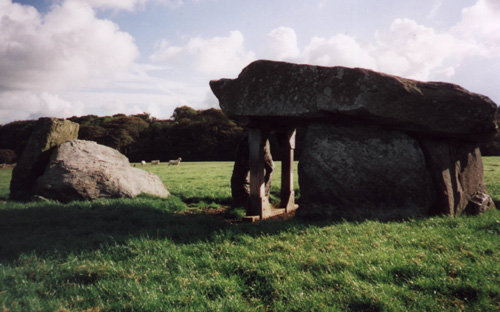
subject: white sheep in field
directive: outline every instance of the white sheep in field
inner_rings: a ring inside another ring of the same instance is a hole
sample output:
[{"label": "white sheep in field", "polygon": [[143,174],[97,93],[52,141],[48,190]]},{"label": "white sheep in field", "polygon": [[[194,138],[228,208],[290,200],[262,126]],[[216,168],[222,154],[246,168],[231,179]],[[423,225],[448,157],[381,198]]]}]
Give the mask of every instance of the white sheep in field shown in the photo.
[{"label": "white sheep in field", "polygon": [[160,160],[152,160],[151,163],[151,165],[159,165],[160,164]]},{"label": "white sheep in field", "polygon": [[173,165],[178,166],[182,159],[182,158],[179,157],[177,160],[169,160],[168,165],[169,166]]},{"label": "white sheep in field", "polygon": [[146,161],[142,160],[141,163],[142,166],[145,166],[146,165]]}]

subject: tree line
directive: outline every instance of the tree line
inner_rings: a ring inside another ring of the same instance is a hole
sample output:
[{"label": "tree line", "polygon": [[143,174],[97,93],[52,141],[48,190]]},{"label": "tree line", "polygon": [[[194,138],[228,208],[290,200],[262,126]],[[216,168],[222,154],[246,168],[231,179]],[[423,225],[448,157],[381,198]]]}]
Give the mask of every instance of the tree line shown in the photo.
[{"label": "tree line", "polygon": [[[158,120],[147,113],[126,116],[122,114],[101,117],[93,115],[66,118],[80,125],[78,139],[89,140],[114,148],[128,157],[131,162],[148,161],[155,159],[164,161],[181,157],[187,161],[228,161],[233,160],[236,147],[246,134],[245,130],[234,122],[226,117],[221,110],[217,109],[196,110],[186,105],[175,109],[171,119]],[[23,151],[33,130],[35,130],[36,120],[14,121],[0,127],[0,163],[14,163]]]},{"label": "tree line", "polygon": [[[170,119],[162,120],[156,119],[147,113],[132,115],[119,114],[101,117],[94,115],[67,118],[80,125],[79,139],[90,140],[114,148],[128,157],[131,162],[158,160],[164,161],[181,157],[185,161],[233,161],[237,146],[247,133],[247,130],[239,126],[225,115],[221,110],[212,108],[204,110],[196,110],[186,105],[175,109]],[[30,136],[36,125],[36,120],[14,121],[5,125],[0,125],[0,163],[15,163],[23,151]],[[492,139],[481,146],[482,156],[500,156],[500,130]],[[271,149],[275,161],[280,159],[278,144],[274,138],[270,137]],[[304,133],[303,129],[298,129],[296,157],[300,154]],[[497,110],[496,121],[500,126],[500,115]]]}]

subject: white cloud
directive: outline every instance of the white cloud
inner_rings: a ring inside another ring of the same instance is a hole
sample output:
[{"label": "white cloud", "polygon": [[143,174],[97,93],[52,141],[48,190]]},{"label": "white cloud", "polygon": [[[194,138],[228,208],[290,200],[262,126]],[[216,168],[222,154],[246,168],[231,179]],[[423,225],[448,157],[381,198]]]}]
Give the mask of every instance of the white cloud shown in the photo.
[{"label": "white cloud", "polygon": [[317,37],[313,37],[308,46],[305,47],[303,56],[306,62],[320,65],[331,66],[364,67],[364,68],[377,69],[376,63],[372,55],[370,55],[370,46],[361,42],[350,36],[342,34],[338,34],[328,39]]},{"label": "white cloud", "polygon": [[68,0],[53,6],[47,14],[42,15],[33,6],[26,6],[2,0],[0,7],[0,123],[18,119],[29,119],[44,116],[62,117],[81,114],[84,110],[82,102],[76,99],[68,101],[63,94],[70,89],[87,88],[102,85],[129,72],[139,54],[133,38],[129,34],[120,31],[118,26],[111,21],[98,19],[89,4],[79,0]]},{"label": "white cloud", "polygon": [[500,53],[500,1],[496,0],[478,0],[474,6],[466,8],[462,10],[462,18],[461,22],[451,29],[451,33],[480,47],[481,50],[479,54],[489,57],[499,57]]},{"label": "white cloud", "polygon": [[0,89],[51,91],[84,85],[95,79],[101,79],[113,78],[114,73],[127,70],[139,54],[133,38],[128,34],[120,31],[117,25],[107,20],[97,19],[91,7],[81,1],[69,0],[60,5],[54,6],[52,10],[44,16],[40,15],[33,7],[9,3],[0,7],[0,29],[2,29],[0,37]]},{"label": "white cloud", "polygon": [[242,33],[238,31],[231,31],[229,37],[217,37],[206,39],[200,37],[192,38],[187,45],[187,49],[191,54],[195,56],[195,69],[206,74],[215,75],[237,75],[241,69],[255,59],[255,53],[250,51],[248,53],[244,48],[244,37]]},{"label": "white cloud", "polygon": [[[174,58],[176,63],[189,64],[196,71],[214,77],[226,76],[227,77],[236,75],[247,65],[255,59],[255,52],[245,50],[244,43],[244,35],[239,31],[235,30],[230,32],[228,37],[216,37],[210,38],[196,37],[189,39],[184,46],[171,46],[167,41],[163,40],[158,43],[156,51],[150,56],[150,60],[169,64],[173,64]],[[183,58],[184,62],[178,61]]]},{"label": "white cloud", "polygon": [[329,38],[317,37],[311,38],[309,44],[301,50],[298,46],[296,33],[293,28],[285,27],[279,27],[269,32],[267,38],[267,46],[265,58],[287,61],[312,64],[326,66],[337,66],[362,67],[376,69],[377,65],[373,56],[370,54],[371,46],[365,43],[359,41],[352,37],[342,34],[338,34]]},{"label": "white cloud", "polygon": [[[468,46],[451,35],[444,33],[438,33],[431,28],[420,25],[409,19],[395,19],[388,31],[377,31],[374,35],[374,43],[365,42],[344,34],[338,34],[329,38],[313,37],[308,44],[301,51],[297,46],[297,39],[293,29],[282,27],[275,29],[268,35],[269,46],[268,51],[268,58],[279,60],[287,60],[325,66],[336,66],[359,67],[371,69],[415,79],[427,80],[435,70],[442,71],[445,60],[453,59],[457,60],[462,58]],[[449,69],[448,74],[453,73]]]},{"label": "white cloud", "polygon": [[292,28],[286,27],[281,27],[274,29],[268,33],[268,39],[267,43],[268,47],[268,53],[278,60],[292,61],[299,57],[300,53],[300,50],[297,45],[297,36],[295,32]]},{"label": "white cloud", "polygon": [[[393,21],[389,29],[375,31],[372,42],[362,41],[354,37],[343,34],[337,34],[329,38],[319,37],[313,37],[308,44],[302,50],[297,44],[297,39],[294,29],[286,27],[280,27],[273,30],[268,34],[268,46],[266,58],[329,66],[361,67],[419,80],[428,80],[443,79],[451,82],[459,67],[465,62],[474,62],[478,59],[486,57],[500,59],[500,2],[496,0],[478,0],[474,6],[462,10],[462,19],[458,24],[447,31],[439,32],[432,28],[425,26],[407,18],[398,18]],[[442,5],[442,0],[436,0],[431,14],[435,14]]]},{"label": "white cloud", "polygon": [[45,92],[19,91],[0,92],[0,103],[2,103],[0,107],[0,123],[5,123],[9,121],[16,120],[36,119],[40,117],[55,117],[62,118],[82,114],[83,110],[83,105],[79,102],[72,103],[61,98],[56,94]]},{"label": "white cloud", "polygon": [[446,33],[437,33],[434,29],[417,24],[415,21],[408,19],[397,19],[392,23],[388,32],[377,31],[375,36],[377,44],[376,50],[374,53],[377,57],[377,61],[379,66],[379,70],[394,74],[416,79],[425,80],[429,79],[433,71],[441,67],[444,63],[446,59],[460,59],[463,54],[464,47],[461,42],[451,35]]},{"label": "white cloud", "polygon": [[151,55],[149,59],[154,62],[158,62],[167,63],[172,61],[181,56],[182,52],[184,52],[185,48],[178,46],[171,46],[168,41],[163,39],[164,40],[162,40],[156,44],[156,48],[155,52]]}]

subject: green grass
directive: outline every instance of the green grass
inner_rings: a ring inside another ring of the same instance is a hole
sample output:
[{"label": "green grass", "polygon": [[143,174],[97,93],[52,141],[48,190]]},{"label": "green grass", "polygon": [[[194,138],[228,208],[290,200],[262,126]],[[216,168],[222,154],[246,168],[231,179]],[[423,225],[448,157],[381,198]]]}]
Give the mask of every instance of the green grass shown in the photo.
[{"label": "green grass", "polygon": [[3,168],[5,169],[0,169],[0,200],[7,200],[10,192],[10,182],[12,174],[12,168]]},{"label": "green grass", "polygon": [[[185,202],[189,204],[208,203],[215,203],[219,205],[229,205],[231,201],[231,194],[230,181],[234,163],[232,162],[184,162],[177,166],[168,166],[165,162],[158,165],[151,166],[149,164],[143,167],[135,163],[137,167],[159,175],[169,191],[174,195],[179,197]],[[279,202],[279,195],[281,187],[281,162],[275,162],[275,169],[273,173],[271,192],[271,202]],[[295,191],[298,197],[299,191],[297,172],[297,161],[295,164],[295,175],[294,179]]]},{"label": "green grass", "polygon": [[483,162],[485,178],[485,182],[488,190],[494,201],[497,203],[497,207],[500,208],[500,157],[483,157]]},{"label": "green grass", "polygon": [[[104,200],[63,204],[52,202],[24,204],[0,201],[0,311],[500,311],[500,211],[495,210],[476,217],[438,217],[400,222],[315,222],[292,219],[283,221],[267,221],[256,224],[235,224],[205,213],[186,213],[186,203],[191,207],[224,205],[230,200],[229,180],[232,163],[181,163],[180,167],[150,166],[145,168],[159,174],[173,195],[168,200],[145,196],[134,199]],[[500,199],[500,158],[485,158],[486,184],[496,202]],[[1,183],[8,181],[8,174],[0,173]],[[5,199],[9,193],[1,188],[0,196]]]}]

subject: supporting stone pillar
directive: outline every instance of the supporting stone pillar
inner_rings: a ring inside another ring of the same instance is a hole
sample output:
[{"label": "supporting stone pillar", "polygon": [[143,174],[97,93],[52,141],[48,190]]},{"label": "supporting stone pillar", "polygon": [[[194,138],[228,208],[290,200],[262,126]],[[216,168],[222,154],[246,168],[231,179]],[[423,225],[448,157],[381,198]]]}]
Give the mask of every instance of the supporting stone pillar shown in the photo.
[{"label": "supporting stone pillar", "polygon": [[279,142],[281,148],[282,158],[281,192],[281,203],[280,208],[285,208],[285,213],[287,213],[295,208],[293,179],[294,161],[295,138],[296,130],[295,128],[289,128],[282,132],[277,132],[276,136]]},{"label": "supporting stone pillar", "polygon": [[268,130],[259,127],[249,128],[249,153],[250,175],[250,194],[246,214],[249,216],[258,216],[262,219],[270,215],[271,211],[268,198],[265,193],[265,180],[264,157],[264,148],[269,134]]}]

